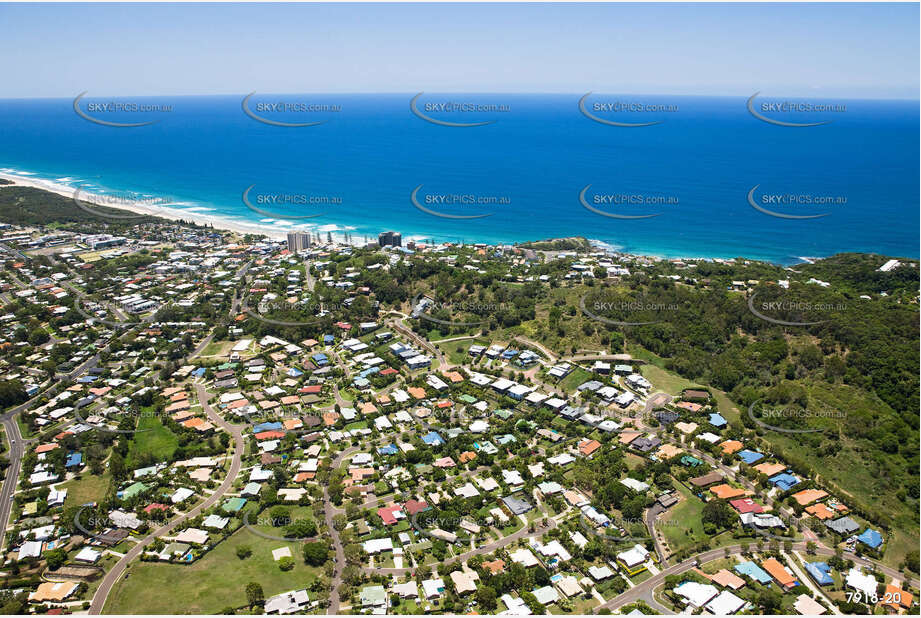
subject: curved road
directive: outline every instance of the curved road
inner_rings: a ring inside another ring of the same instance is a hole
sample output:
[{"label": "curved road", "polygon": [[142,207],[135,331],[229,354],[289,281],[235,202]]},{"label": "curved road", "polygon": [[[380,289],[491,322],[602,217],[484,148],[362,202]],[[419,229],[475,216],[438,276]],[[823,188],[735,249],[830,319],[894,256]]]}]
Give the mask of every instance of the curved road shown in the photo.
[{"label": "curved road", "polygon": [[[342,573],[346,562],[342,543],[338,532],[333,525],[333,518],[336,514],[344,513],[344,509],[339,509],[332,504],[329,497],[328,483],[323,486],[324,516],[325,522],[334,544],[335,556],[333,576],[331,580],[329,604],[327,610],[327,614],[339,614],[340,601],[339,591],[342,581]],[[330,465],[330,474],[338,468],[346,458],[360,451],[359,447],[350,447],[339,453]]]},{"label": "curved road", "polygon": [[[655,588],[662,584],[667,576],[679,574],[689,570],[701,564],[725,557],[727,549],[731,554],[740,554],[742,550],[742,545],[735,545],[702,552],[680,563],[664,569],[654,576],[593,609],[593,613],[597,613],[603,608],[614,609],[621,606],[641,600],[659,605],[653,598],[653,592]],[[895,570],[868,559],[858,557],[852,553],[844,552],[843,557],[853,560],[855,564],[875,567],[887,576],[902,579],[902,574]],[[830,556],[835,554],[834,550],[818,544],[815,551],[816,555],[825,555]],[[793,543],[793,550],[806,552],[806,543]],[[918,587],[918,580],[910,580],[909,585]],[[748,544],[751,552],[752,545]]]},{"label": "curved road", "polygon": [[223,482],[216,491],[203,502],[191,510],[152,532],[133,547],[107,572],[94,595],[88,614],[101,614],[108,596],[114,586],[129,566],[130,562],[139,556],[147,546],[160,536],[166,535],[184,521],[194,518],[204,510],[216,504],[233,485],[241,469],[244,444],[241,427],[227,423],[223,418],[215,413],[208,403],[208,394],[202,385],[195,384],[196,392],[203,409],[211,421],[229,433],[234,439],[234,453],[230,469]]}]

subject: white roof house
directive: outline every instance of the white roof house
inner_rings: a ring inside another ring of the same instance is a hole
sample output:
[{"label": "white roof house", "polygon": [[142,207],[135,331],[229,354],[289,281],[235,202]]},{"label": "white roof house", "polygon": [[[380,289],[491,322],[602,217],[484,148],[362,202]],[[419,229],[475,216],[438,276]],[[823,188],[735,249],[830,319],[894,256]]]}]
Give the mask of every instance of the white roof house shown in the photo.
[{"label": "white roof house", "polygon": [[848,572],[846,576],[846,586],[863,593],[869,597],[876,595],[877,585],[877,581],[872,575],[866,574],[858,567],[853,567]]},{"label": "white roof house", "polygon": [[414,579],[407,582],[396,584],[392,587],[391,592],[398,595],[402,598],[418,598],[418,586]]},{"label": "white roof house", "polygon": [[467,482],[464,486],[459,487],[454,490],[455,495],[460,496],[466,498],[470,498],[475,497],[480,495],[479,491],[476,488],[471,482]]},{"label": "white roof house", "polygon": [[282,615],[293,614],[303,609],[309,602],[309,597],[306,589],[290,591],[273,596],[265,601],[264,609],[266,614],[275,614]]},{"label": "white roof house", "polygon": [[559,601],[560,597],[556,589],[551,586],[546,586],[533,590],[532,593],[538,601],[543,605],[549,605]]},{"label": "white roof house", "polygon": [[74,560],[79,562],[94,563],[101,557],[101,553],[89,547],[84,547],[74,558]]},{"label": "white roof house", "polygon": [[719,591],[715,586],[708,584],[702,584],[692,581],[686,581],[674,589],[674,592],[685,599],[685,604],[695,608],[700,608],[707,604],[710,600],[717,596]]},{"label": "white roof house", "polygon": [[747,602],[727,590],[723,590],[714,598],[709,601],[705,606],[708,611],[715,615],[727,615],[734,614],[741,610]]},{"label": "white roof house", "polygon": [[631,549],[617,554],[617,558],[625,565],[631,568],[645,562],[649,556],[649,551],[641,545],[635,544]]},{"label": "white roof house", "polygon": [[514,562],[526,567],[536,566],[539,562],[532,552],[524,548],[520,548],[509,554],[510,559]]},{"label": "white roof house", "polygon": [[177,504],[193,496],[195,492],[191,489],[179,487],[172,495],[170,499],[173,504]]},{"label": "white roof house", "polygon": [[42,556],[41,554],[43,543],[40,541],[25,541],[20,547],[18,555],[18,559],[20,560]]},{"label": "white roof house", "polygon": [[366,553],[373,555],[387,551],[393,551],[393,541],[388,537],[368,540],[363,543],[363,547]]},{"label": "white roof house", "polygon": [[476,585],[472,578],[467,573],[458,570],[450,573],[450,577],[457,593],[458,594],[464,594],[476,591]]},{"label": "white roof house", "polygon": [[564,466],[572,463],[577,459],[569,453],[561,453],[557,455],[547,459],[548,463],[560,466]]},{"label": "white roof house", "polygon": [[647,483],[639,481],[635,479],[631,478],[620,479],[621,484],[637,492],[641,493],[646,491],[650,487]]},{"label": "white roof house", "polygon": [[441,578],[425,580],[422,583],[423,591],[426,599],[434,599],[440,597],[444,591],[444,583]]},{"label": "white roof house", "polygon": [[496,480],[490,477],[480,478],[479,477],[473,480],[479,487],[485,491],[493,491],[499,489],[500,486]]}]

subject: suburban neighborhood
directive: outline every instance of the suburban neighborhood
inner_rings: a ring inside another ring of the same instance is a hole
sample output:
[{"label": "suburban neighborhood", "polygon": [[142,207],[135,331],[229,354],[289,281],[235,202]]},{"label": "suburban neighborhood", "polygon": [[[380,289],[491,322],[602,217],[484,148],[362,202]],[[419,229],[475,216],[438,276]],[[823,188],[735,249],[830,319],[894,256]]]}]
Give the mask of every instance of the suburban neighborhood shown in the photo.
[{"label": "suburban neighborhood", "polygon": [[[700,285],[694,262],[637,257],[589,248],[556,249],[412,242],[405,247],[374,242],[346,244],[309,235],[280,242],[178,224],[136,224],[111,235],[5,225],[2,230],[3,270],[0,276],[0,371],[3,375],[2,597],[7,613],[504,614],[918,614],[918,530],[902,530],[797,456],[787,434],[716,388],[681,378],[652,354],[546,345],[537,334],[494,326],[502,307],[473,293],[473,282],[571,294],[581,285],[596,290],[639,274],[669,284]],[[466,302],[446,301],[447,272],[456,272],[470,294]],[[760,281],[728,279],[724,288],[744,299]],[[575,319],[553,308],[529,318],[550,323]]]}]

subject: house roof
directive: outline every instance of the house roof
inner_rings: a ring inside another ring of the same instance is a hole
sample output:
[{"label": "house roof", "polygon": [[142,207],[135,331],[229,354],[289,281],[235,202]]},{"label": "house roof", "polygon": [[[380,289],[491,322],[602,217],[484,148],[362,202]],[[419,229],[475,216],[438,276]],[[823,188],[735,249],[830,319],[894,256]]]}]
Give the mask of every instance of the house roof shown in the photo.
[{"label": "house roof", "polygon": [[710,491],[720,499],[728,499],[740,496],[745,495],[745,490],[738,488],[734,488],[729,485],[724,483],[715,487],[710,488]]},{"label": "house roof", "polygon": [[796,580],[779,561],[774,558],[769,558],[763,561],[761,565],[764,569],[767,572],[784,588],[788,588],[792,587],[796,584]]},{"label": "house roof", "polygon": [[825,491],[817,489],[806,489],[796,493],[792,496],[802,507],[816,501],[822,499],[828,495]]}]

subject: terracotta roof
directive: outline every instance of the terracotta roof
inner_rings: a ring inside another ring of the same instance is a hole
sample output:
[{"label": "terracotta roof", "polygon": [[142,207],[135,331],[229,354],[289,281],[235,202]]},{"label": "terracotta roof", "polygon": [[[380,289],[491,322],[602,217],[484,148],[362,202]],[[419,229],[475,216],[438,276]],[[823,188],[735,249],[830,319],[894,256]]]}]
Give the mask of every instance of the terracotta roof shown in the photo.
[{"label": "terracotta roof", "polygon": [[828,493],[822,490],[816,489],[805,489],[791,496],[802,506],[804,506],[828,496]]},{"label": "terracotta roof", "polygon": [[593,440],[585,440],[579,443],[578,449],[582,455],[586,456],[590,455],[596,451],[602,445],[597,440],[591,439]]},{"label": "terracotta roof", "polygon": [[744,448],[742,442],[735,440],[727,440],[720,444],[720,446],[725,454],[732,454]]},{"label": "terracotta roof", "polygon": [[810,506],[805,509],[806,512],[814,516],[820,520],[824,520],[836,517],[837,515],[834,511],[830,510],[824,503],[818,503]]},{"label": "terracotta roof", "polygon": [[722,569],[709,577],[712,581],[724,587],[728,587],[734,590],[737,590],[745,585],[745,580],[744,580],[726,569]]},{"label": "terracotta roof", "polygon": [[796,579],[785,569],[781,563],[774,558],[770,558],[762,562],[761,567],[768,573],[784,588],[790,588],[796,583]]},{"label": "terracotta roof", "polygon": [[724,499],[736,498],[745,494],[745,490],[734,488],[729,485],[724,483],[710,489],[711,492],[719,498]]}]

